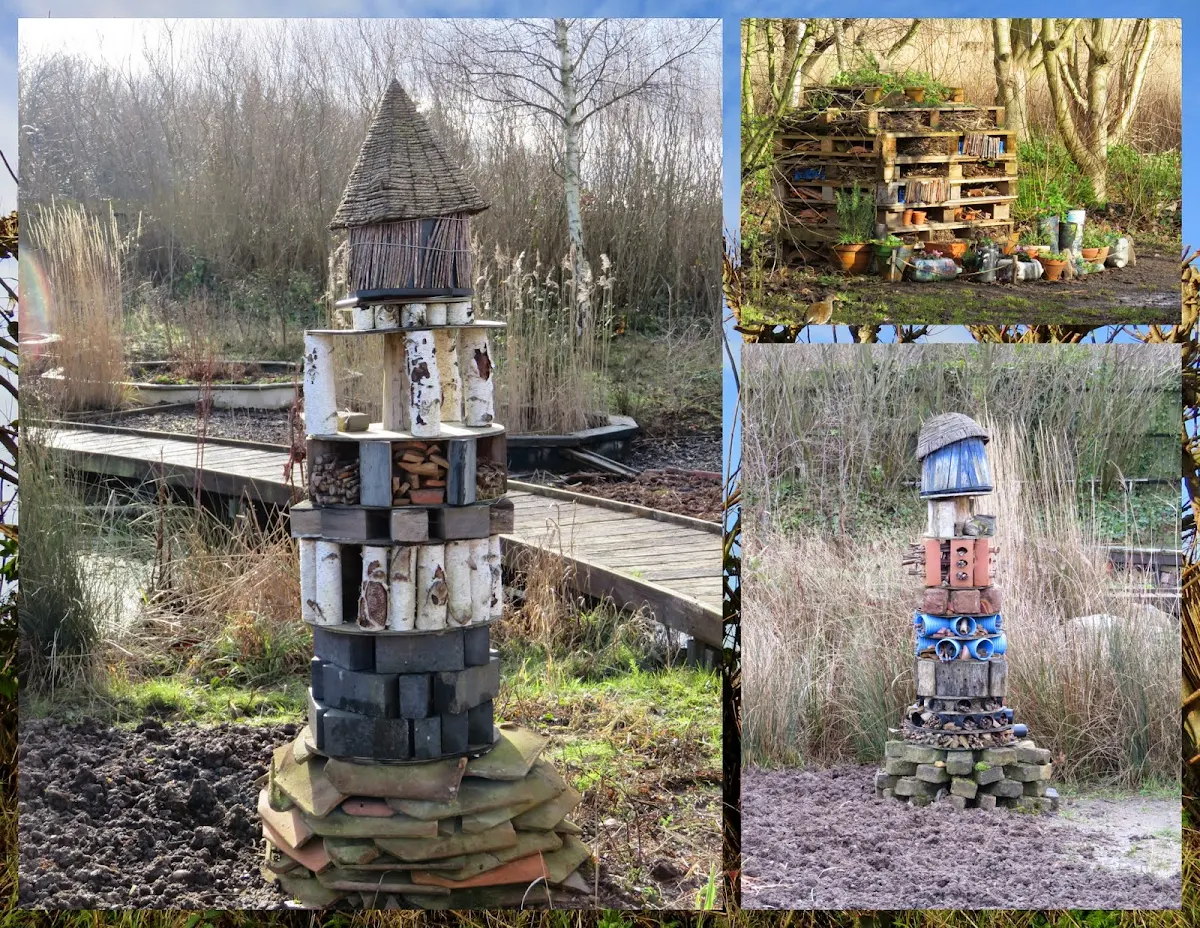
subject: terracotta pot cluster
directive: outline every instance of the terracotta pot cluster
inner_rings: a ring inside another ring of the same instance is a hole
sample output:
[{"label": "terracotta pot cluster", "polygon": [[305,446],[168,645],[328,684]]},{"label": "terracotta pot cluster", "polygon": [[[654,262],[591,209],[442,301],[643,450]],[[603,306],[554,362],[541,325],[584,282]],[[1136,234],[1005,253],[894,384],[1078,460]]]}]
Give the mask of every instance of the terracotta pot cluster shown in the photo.
[{"label": "terracotta pot cluster", "polygon": [[907,226],[914,225],[924,225],[926,220],[927,215],[926,211],[911,209],[907,209],[903,211],[902,219],[903,225]]}]

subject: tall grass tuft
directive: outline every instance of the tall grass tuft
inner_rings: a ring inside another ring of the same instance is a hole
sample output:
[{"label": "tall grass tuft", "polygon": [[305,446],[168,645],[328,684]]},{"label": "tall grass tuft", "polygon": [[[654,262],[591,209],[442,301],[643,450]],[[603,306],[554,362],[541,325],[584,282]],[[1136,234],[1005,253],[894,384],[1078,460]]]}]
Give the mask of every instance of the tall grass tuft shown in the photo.
[{"label": "tall grass tuft", "polygon": [[41,295],[48,303],[44,308],[50,328],[59,338],[53,350],[62,376],[54,393],[58,405],[67,410],[115,406],[119,403],[126,371],[123,337],[122,263],[130,240],[120,233],[115,215],[109,210],[107,218],[91,214],[83,206],[53,202],[35,212],[29,224],[33,263],[22,263],[23,276],[37,266],[44,276],[45,288],[36,287],[36,281],[21,281],[24,291]]},{"label": "tall grass tuft", "polygon": [[100,630],[111,617],[112,606],[91,583],[80,559],[79,502],[68,482],[62,463],[36,433],[26,431],[21,441],[21,575],[18,591],[19,659],[22,693],[49,693],[62,686],[92,683],[94,678]]}]

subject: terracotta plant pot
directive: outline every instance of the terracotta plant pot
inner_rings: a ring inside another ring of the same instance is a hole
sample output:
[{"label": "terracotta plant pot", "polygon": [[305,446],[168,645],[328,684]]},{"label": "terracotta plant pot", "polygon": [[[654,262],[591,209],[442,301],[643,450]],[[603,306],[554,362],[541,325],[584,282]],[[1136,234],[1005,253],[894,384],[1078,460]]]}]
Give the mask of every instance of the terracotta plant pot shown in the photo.
[{"label": "terracotta plant pot", "polygon": [[960,262],[968,247],[968,241],[955,240],[950,242],[940,243],[950,257],[959,262]]},{"label": "terracotta plant pot", "polygon": [[914,102],[922,102],[925,95],[925,87],[904,87],[904,95]]},{"label": "terracotta plant pot", "polygon": [[1101,249],[1099,248],[1085,248],[1080,251],[1083,259],[1089,262],[1097,262]]},{"label": "terracotta plant pot", "polygon": [[874,104],[879,102],[883,96],[883,89],[880,87],[869,87],[864,90],[862,100],[868,104]]},{"label": "terracotta plant pot", "polygon": [[951,88],[949,98],[949,102],[960,103],[964,102],[965,98],[965,93],[964,88]]},{"label": "terracotta plant pot", "polygon": [[904,209],[902,216],[902,224],[906,226],[913,224],[913,217],[914,211],[911,209]]},{"label": "terracotta plant pot", "polygon": [[1044,258],[1039,255],[1037,259],[1043,268],[1046,280],[1051,281],[1055,281],[1059,279],[1066,265],[1066,260],[1053,260]]},{"label": "terracotta plant pot", "polygon": [[1106,260],[1110,251],[1110,246],[1105,246],[1099,249],[1099,253],[1096,259],[1096,263],[1100,263],[1103,264]]},{"label": "terracotta plant pot", "polygon": [[926,218],[926,212],[919,210],[912,210],[912,225],[924,225]]},{"label": "terracotta plant pot", "polygon": [[863,274],[869,266],[872,252],[868,243],[853,243],[833,245],[831,251],[841,271],[848,274]]}]

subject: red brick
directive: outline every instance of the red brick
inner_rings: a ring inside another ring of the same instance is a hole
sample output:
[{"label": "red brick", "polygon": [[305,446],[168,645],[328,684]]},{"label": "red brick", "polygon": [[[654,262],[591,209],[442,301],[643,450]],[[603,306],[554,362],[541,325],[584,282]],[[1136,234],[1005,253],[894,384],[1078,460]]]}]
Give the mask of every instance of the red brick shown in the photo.
[{"label": "red brick", "polygon": [[924,542],[925,550],[925,585],[931,587],[940,586],[942,582],[941,559],[941,543],[938,539],[926,538]]},{"label": "red brick", "polygon": [[990,615],[998,613],[1002,611],[1003,598],[1000,589],[997,587],[992,586],[980,591],[980,606],[982,614]]},{"label": "red brick", "polygon": [[978,591],[973,589],[960,589],[951,591],[949,598],[950,612],[955,615],[975,615],[980,613],[980,596]]},{"label": "red brick", "polygon": [[927,587],[924,592],[921,608],[921,612],[932,615],[948,615],[950,598],[949,591],[941,587]]},{"label": "red brick", "polygon": [[975,539],[974,564],[974,586],[981,587],[989,586],[991,582],[990,537]]},{"label": "red brick", "polygon": [[954,588],[975,587],[975,544],[978,539],[953,539],[950,543],[950,566],[949,587]]}]

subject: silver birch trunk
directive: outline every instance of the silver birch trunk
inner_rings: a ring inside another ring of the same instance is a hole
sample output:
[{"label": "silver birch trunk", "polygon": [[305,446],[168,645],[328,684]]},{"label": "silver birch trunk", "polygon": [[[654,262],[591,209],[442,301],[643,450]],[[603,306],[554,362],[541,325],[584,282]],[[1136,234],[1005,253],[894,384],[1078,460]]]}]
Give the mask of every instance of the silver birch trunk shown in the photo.
[{"label": "silver birch trunk", "polygon": [[424,438],[436,437],[440,433],[441,387],[437,362],[435,341],[430,331],[417,331],[405,334],[406,369],[409,394],[409,430],[415,437]]},{"label": "silver birch trunk", "polygon": [[429,324],[428,319],[428,309],[427,304],[419,303],[404,304],[401,311],[401,324],[405,326],[419,326]]},{"label": "silver birch trunk", "polygon": [[417,591],[415,573],[415,554],[418,549],[413,546],[394,546],[392,552],[389,573],[389,592],[387,628],[401,632],[415,629],[417,605]]},{"label": "silver birch trunk", "polygon": [[462,385],[457,346],[457,333],[452,330],[437,330],[434,334],[442,396],[441,417],[443,422],[457,423],[463,421],[462,392]]},{"label": "silver birch trunk", "polygon": [[463,423],[469,427],[477,427],[491,424],[494,419],[494,388],[487,332],[481,328],[461,331],[460,352],[460,365],[463,371]]},{"label": "silver birch trunk", "polygon": [[473,613],[471,542],[468,540],[448,541],[445,546],[445,570],[448,589],[448,605],[446,625],[463,627],[471,622]]},{"label": "silver birch trunk", "polygon": [[362,547],[362,581],[358,609],[357,624],[367,630],[378,631],[386,628],[388,616],[388,599],[389,573],[388,569],[389,551],[388,547],[367,545]]},{"label": "silver birch trunk", "polygon": [[448,587],[445,572],[445,546],[440,544],[421,546],[417,548],[416,562],[417,606],[415,629],[423,631],[446,628],[447,614]]},{"label": "silver birch trunk", "polygon": [[488,539],[489,547],[487,559],[490,577],[489,615],[491,619],[496,620],[503,618],[502,556],[500,535],[493,535]]},{"label": "silver birch trunk", "polygon": [[301,597],[301,612],[303,621],[309,624],[316,624],[317,609],[316,596],[317,586],[316,582],[317,560],[316,551],[317,543],[315,539],[303,538],[298,539]]},{"label": "silver birch trunk", "polygon": [[400,306],[396,304],[382,304],[376,306],[375,313],[375,327],[381,329],[386,328],[390,328],[398,326],[400,317]]},{"label": "silver birch trunk", "polygon": [[448,303],[446,323],[454,325],[464,325],[469,324],[474,321],[473,304],[469,301],[457,301],[449,304]]},{"label": "silver birch trunk", "polygon": [[443,325],[447,324],[447,303],[431,303],[427,305],[427,325]]},{"label": "silver birch trunk", "polygon": [[338,625],[342,623],[342,588],[341,553],[340,544],[319,540],[316,543],[316,598],[314,622],[319,625]]},{"label": "silver birch trunk", "polygon": [[304,383],[305,427],[308,434],[334,434],[337,430],[336,383],[332,360],[333,341],[331,336],[305,335],[305,378]]},{"label": "silver birch trunk", "polygon": [[353,328],[356,330],[370,330],[375,328],[375,305],[367,305],[353,307]]},{"label": "silver birch trunk", "polygon": [[470,546],[472,621],[485,622],[491,618],[491,603],[492,583],[490,567],[488,563],[489,545],[489,538],[480,538],[469,541]]}]

